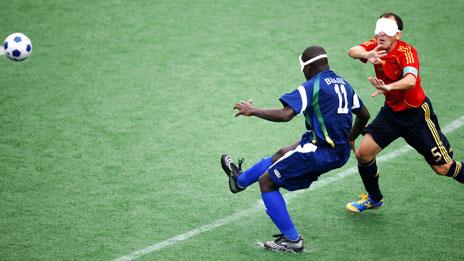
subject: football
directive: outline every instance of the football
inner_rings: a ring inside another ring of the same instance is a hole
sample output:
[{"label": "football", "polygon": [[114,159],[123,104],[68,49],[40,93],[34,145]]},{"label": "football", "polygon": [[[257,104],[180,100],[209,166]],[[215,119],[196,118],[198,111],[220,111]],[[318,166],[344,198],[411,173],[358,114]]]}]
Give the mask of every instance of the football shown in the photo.
[{"label": "football", "polygon": [[14,61],[22,61],[26,59],[31,55],[32,51],[32,45],[31,40],[27,36],[22,33],[14,33],[7,36],[3,44],[3,52],[5,56]]}]

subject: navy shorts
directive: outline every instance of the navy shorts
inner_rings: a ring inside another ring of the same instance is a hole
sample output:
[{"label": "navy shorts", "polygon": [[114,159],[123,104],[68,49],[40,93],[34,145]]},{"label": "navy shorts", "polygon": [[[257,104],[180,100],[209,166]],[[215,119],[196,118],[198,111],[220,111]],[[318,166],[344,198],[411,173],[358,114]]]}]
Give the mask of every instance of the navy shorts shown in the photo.
[{"label": "navy shorts", "polygon": [[420,154],[421,154],[430,165],[442,165],[452,160],[453,154],[449,142],[441,130],[430,100],[426,98],[423,104],[418,108],[412,108],[404,111],[394,112],[387,106],[382,107],[380,111],[372,123],[366,127],[365,132],[370,134],[378,145],[383,149],[396,139],[401,137]]},{"label": "navy shorts", "polygon": [[271,166],[268,170],[269,175],[275,184],[288,190],[291,191],[308,188],[313,181],[317,180],[320,175],[329,171],[343,166],[348,160],[350,153],[350,149],[348,144],[337,145],[335,148],[328,146],[317,146],[311,143],[297,145],[299,147],[289,151]]}]

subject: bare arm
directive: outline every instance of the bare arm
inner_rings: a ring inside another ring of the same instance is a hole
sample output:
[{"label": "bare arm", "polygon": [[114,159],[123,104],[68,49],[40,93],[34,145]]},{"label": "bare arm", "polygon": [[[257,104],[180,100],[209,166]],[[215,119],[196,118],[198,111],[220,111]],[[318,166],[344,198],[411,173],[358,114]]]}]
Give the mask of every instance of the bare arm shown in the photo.
[{"label": "bare arm", "polygon": [[406,76],[399,80],[390,84],[386,84],[380,79],[373,77],[368,77],[369,82],[378,90],[376,92],[372,94],[372,96],[376,96],[380,93],[389,92],[387,91],[396,90],[408,90],[414,87],[416,83],[416,77],[410,74],[407,74]]},{"label": "bare arm", "polygon": [[235,116],[236,117],[241,115],[246,116],[253,116],[261,118],[269,121],[280,122],[286,122],[291,120],[295,115],[293,110],[289,107],[285,107],[281,109],[263,109],[255,108],[250,100],[246,102],[243,101],[237,102],[233,108],[238,110]]},{"label": "bare arm", "polygon": [[381,58],[382,58],[387,55],[386,54],[385,50],[381,50],[379,49],[380,47],[378,46],[371,51],[367,51],[361,46],[355,46],[351,48],[350,48],[348,52],[348,54],[351,58],[355,59],[366,60],[373,64],[380,64],[381,62]]},{"label": "bare arm", "polygon": [[349,142],[352,150],[355,152],[355,148],[354,143],[357,138],[361,133],[365,127],[370,117],[370,116],[369,112],[365,106],[363,106],[356,116],[353,126],[349,135]]}]

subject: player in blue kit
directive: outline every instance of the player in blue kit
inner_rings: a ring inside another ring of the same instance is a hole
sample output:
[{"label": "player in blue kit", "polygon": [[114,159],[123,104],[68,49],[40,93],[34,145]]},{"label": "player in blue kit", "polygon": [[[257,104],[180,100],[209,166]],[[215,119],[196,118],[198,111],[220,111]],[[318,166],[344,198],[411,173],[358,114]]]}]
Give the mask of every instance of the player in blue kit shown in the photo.
[{"label": "player in blue kit", "polygon": [[[307,81],[301,84],[297,89],[280,97],[283,108],[277,109],[263,109],[255,108],[250,101],[235,104],[234,109],[239,110],[235,116],[253,116],[275,122],[289,121],[295,116],[300,113],[304,115],[306,131],[298,142],[288,147],[281,149],[271,157],[264,158],[246,171],[241,172],[241,162],[238,167],[228,155],[222,155],[221,160],[222,168],[228,176],[230,190],[234,193],[239,192],[259,180],[262,198],[268,215],[280,231],[275,240],[262,243],[264,248],[272,251],[293,252],[300,252],[304,249],[303,239],[295,227],[290,217],[284,200],[279,190],[281,187],[291,191],[308,188],[322,174],[334,169],[342,167],[348,160],[350,153],[350,149],[354,149],[354,142],[365,126],[370,116],[368,111],[348,82],[334,72],[330,70],[327,55],[324,49],[318,46],[312,46],[307,48],[299,58],[302,71]],[[352,113],[357,115],[352,129]]]}]

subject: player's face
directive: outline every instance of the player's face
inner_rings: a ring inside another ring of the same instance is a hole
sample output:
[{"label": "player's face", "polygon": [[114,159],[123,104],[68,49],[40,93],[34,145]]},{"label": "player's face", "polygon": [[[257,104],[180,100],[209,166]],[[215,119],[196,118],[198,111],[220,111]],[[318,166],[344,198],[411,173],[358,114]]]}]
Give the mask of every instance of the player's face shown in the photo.
[{"label": "player's face", "polygon": [[[376,35],[377,44],[381,47],[380,48],[387,51],[388,52],[392,50],[396,43],[400,38],[401,34],[401,32],[397,32],[394,36],[391,36],[382,31]],[[396,22],[394,19],[394,17],[390,17],[387,19],[391,19]]]},{"label": "player's face", "polygon": [[396,36],[389,36],[383,32],[382,32],[376,35],[377,44],[380,46],[381,49],[388,51],[387,52],[391,50],[394,46],[397,40]]}]

